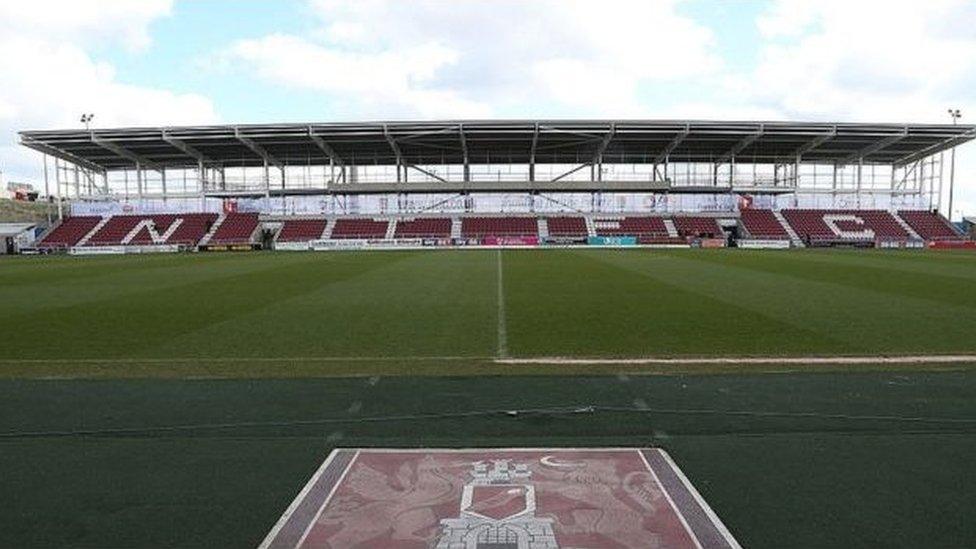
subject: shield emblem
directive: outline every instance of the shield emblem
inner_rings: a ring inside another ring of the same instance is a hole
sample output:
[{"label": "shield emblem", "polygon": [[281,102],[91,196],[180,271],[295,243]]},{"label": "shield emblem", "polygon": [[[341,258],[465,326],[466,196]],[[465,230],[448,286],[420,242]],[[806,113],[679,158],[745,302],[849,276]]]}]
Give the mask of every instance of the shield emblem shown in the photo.
[{"label": "shield emblem", "polygon": [[485,485],[483,486],[472,486],[471,499],[461,511],[498,521],[507,520],[525,512],[529,509],[528,498],[528,487],[523,485]]}]

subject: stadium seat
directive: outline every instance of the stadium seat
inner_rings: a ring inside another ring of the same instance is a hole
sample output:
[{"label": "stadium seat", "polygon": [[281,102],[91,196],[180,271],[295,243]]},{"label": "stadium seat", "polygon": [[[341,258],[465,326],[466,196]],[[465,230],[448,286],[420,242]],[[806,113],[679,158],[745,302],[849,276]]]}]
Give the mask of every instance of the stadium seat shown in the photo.
[{"label": "stadium seat", "polygon": [[587,237],[588,233],[586,221],[583,217],[549,217],[547,220],[549,236],[557,237]]},{"label": "stadium seat", "polygon": [[538,224],[536,218],[532,217],[464,217],[462,221],[462,233],[463,237],[475,238],[499,236],[512,236],[529,237],[538,235]]},{"label": "stadium seat", "polygon": [[285,221],[277,237],[277,242],[306,242],[321,239],[327,224],[327,219],[294,219]]},{"label": "stadium seat", "polygon": [[668,238],[669,234],[663,218],[659,217],[626,217],[622,218],[594,218],[594,226],[598,236],[626,236]]},{"label": "stadium seat", "polygon": [[66,248],[74,246],[102,221],[100,216],[74,216],[65,218],[62,222],[47,234],[38,244],[38,248],[49,249],[53,249]]},{"label": "stadium seat", "polygon": [[[165,242],[167,244],[172,244],[188,246],[197,246],[211,229],[213,225],[218,219],[218,215],[214,213],[196,213],[194,214],[182,214],[177,217],[183,221],[174,231]],[[162,225],[157,221],[157,232],[163,232]],[[168,231],[169,227],[167,224],[166,228]]]},{"label": "stadium seat", "polygon": [[395,230],[394,238],[449,238],[451,234],[452,219],[448,218],[417,218],[415,219],[408,219],[398,220]]},{"label": "stadium seat", "polygon": [[715,238],[720,238],[724,236],[715,218],[709,217],[680,216],[673,219],[676,228],[680,236],[685,238],[692,237]]},{"label": "stadium seat", "polygon": [[[180,219],[180,225],[184,222],[182,216],[178,216],[174,214],[163,214],[159,215],[154,215],[140,218],[140,223],[147,220],[151,222],[152,227],[159,237],[163,237],[169,228]],[[131,245],[150,245],[157,244],[148,228],[144,226],[127,242]],[[200,215],[198,214],[188,214],[191,215]]]},{"label": "stadium seat", "polygon": [[771,210],[755,209],[743,209],[740,214],[740,218],[745,229],[749,236],[756,239],[779,240],[785,240],[789,239],[788,233]]},{"label": "stadium seat", "polygon": [[800,238],[812,243],[821,242],[861,242],[881,240],[904,241],[909,239],[909,235],[889,212],[881,210],[833,210],[787,209],[781,213]]},{"label": "stadium seat", "polygon": [[145,217],[137,215],[114,215],[87,241],[86,246],[116,246],[121,245],[123,240],[139,223]]},{"label": "stadium seat", "polygon": [[258,226],[259,218],[257,213],[235,213],[227,213],[224,220],[215,232],[209,241],[209,244],[228,245],[250,244],[253,236]]},{"label": "stadium seat", "polygon": [[[83,245],[89,247],[131,245],[144,246],[162,244],[196,246],[217,219],[217,214],[203,213],[190,213],[192,214],[120,215],[113,216]],[[140,228],[131,238],[127,239],[136,228]],[[146,221],[156,234],[154,238]],[[172,228],[172,234],[165,234]]]},{"label": "stadium seat", "polygon": [[927,211],[909,210],[898,211],[898,216],[903,220],[921,237],[927,240],[962,240],[966,238],[959,234],[944,217],[937,213]]},{"label": "stadium seat", "polygon": [[381,239],[385,238],[389,224],[389,220],[378,220],[362,218],[341,218],[336,220],[331,234],[331,238],[336,239]]}]

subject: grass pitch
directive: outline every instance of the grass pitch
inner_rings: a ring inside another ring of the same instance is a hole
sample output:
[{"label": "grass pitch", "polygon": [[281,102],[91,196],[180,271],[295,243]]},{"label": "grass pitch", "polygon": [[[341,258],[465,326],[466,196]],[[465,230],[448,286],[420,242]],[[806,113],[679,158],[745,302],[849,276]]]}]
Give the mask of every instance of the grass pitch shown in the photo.
[{"label": "grass pitch", "polygon": [[7,336],[0,355],[0,547],[184,547],[253,546],[260,540],[331,448],[338,446],[520,446],[661,445],[669,451],[740,541],[747,547],[975,546],[976,371],[971,365],[837,366],[511,365],[494,362],[500,357],[683,357],[944,355],[976,353],[976,255],[958,253],[804,250],[794,252],[729,250],[483,251],[290,254],[256,253],[0,259],[0,328]]},{"label": "grass pitch", "polygon": [[[717,251],[569,250],[561,251],[482,251],[351,253],[166,255],[77,258],[26,258],[0,263],[0,331],[28,335],[29,344],[0,347],[0,376],[278,376],[417,373],[452,374],[484,372],[495,357],[660,357],[945,354],[976,352],[976,338],[970,337],[976,318],[976,254],[834,251],[767,252],[736,250]],[[519,366],[521,372],[548,371],[543,367]]]}]

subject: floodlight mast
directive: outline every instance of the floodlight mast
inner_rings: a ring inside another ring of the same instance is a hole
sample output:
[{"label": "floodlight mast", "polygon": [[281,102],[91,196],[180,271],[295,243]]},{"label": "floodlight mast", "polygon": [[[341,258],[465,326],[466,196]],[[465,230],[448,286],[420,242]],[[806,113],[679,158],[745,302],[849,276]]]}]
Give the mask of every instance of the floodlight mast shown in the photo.
[{"label": "floodlight mast", "polygon": [[[954,183],[956,145],[952,146],[950,158],[950,184],[949,205],[947,218],[951,221],[953,213]],[[957,125],[960,117],[961,119],[961,113],[960,109],[952,109],[948,109],[948,113],[952,119],[953,125]]]}]

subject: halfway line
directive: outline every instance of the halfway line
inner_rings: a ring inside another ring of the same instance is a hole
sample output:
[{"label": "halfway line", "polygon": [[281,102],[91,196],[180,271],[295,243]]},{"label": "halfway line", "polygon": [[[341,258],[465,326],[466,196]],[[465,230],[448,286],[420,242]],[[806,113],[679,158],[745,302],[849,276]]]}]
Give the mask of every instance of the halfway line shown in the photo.
[{"label": "halfway line", "polygon": [[503,275],[502,250],[499,249],[497,253],[497,346],[497,357],[505,360],[508,356],[507,333],[505,314],[504,288]]}]

